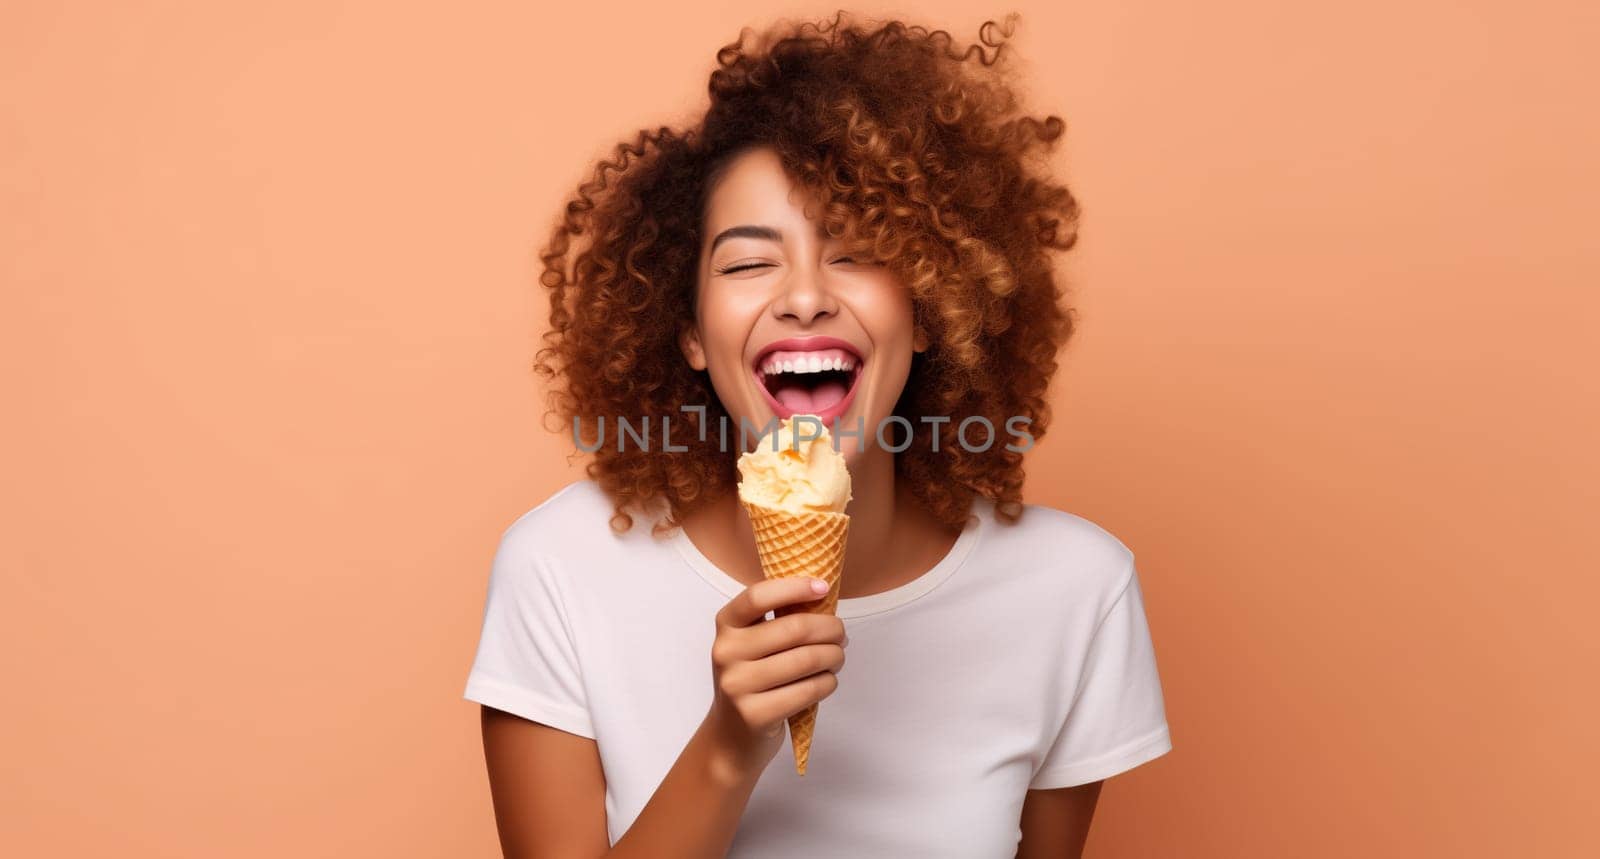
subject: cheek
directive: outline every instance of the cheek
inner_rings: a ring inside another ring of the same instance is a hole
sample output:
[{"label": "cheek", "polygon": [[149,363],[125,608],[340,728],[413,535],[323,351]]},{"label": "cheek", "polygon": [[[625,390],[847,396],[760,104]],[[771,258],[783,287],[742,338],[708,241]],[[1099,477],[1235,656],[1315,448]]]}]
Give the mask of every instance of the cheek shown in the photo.
[{"label": "cheek", "polygon": [[875,350],[898,357],[901,352],[910,353],[913,340],[914,317],[912,300],[904,289],[897,286],[890,286],[880,290],[875,290],[864,297],[856,309],[858,319],[873,341]]},{"label": "cheek", "polygon": [[706,362],[714,380],[721,380],[728,373],[743,368],[745,351],[755,322],[759,316],[761,306],[757,296],[712,286],[701,290],[698,308],[698,320]]},{"label": "cheek", "polygon": [[872,343],[874,356],[874,401],[868,408],[874,412],[888,413],[904,389],[909,379],[913,355],[914,327],[913,304],[907,290],[895,283],[887,283],[878,288],[862,292],[852,306],[852,311]]}]

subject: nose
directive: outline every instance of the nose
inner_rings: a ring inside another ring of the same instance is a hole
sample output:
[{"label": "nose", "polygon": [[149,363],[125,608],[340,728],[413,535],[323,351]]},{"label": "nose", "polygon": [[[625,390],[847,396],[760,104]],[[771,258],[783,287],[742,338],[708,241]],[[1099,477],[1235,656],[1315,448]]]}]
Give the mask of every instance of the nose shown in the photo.
[{"label": "nose", "polygon": [[782,284],[781,291],[772,304],[772,311],[778,319],[793,319],[803,325],[809,325],[819,318],[835,315],[838,309],[836,299],[817,265],[795,267]]}]

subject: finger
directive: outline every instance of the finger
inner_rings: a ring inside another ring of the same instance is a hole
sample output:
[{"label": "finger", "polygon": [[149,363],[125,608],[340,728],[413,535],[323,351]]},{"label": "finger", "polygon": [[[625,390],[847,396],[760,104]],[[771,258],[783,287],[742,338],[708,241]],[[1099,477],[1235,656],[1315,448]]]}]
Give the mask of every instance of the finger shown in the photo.
[{"label": "finger", "polygon": [[845,658],[843,648],[836,644],[812,644],[789,649],[760,660],[737,663],[725,671],[722,676],[724,692],[735,695],[749,695],[774,689],[820,672],[835,672],[843,666]]},{"label": "finger", "polygon": [[755,661],[783,650],[803,645],[827,643],[844,644],[845,628],[842,620],[833,615],[801,613],[777,617],[773,620],[728,632],[729,645],[727,651],[733,660]]},{"label": "finger", "polygon": [[817,600],[826,590],[826,582],[821,592],[813,589],[812,583],[821,581],[808,577],[787,577],[765,580],[753,584],[743,590],[720,609],[716,619],[719,627],[745,627],[762,620],[766,613],[781,606]]},{"label": "finger", "polygon": [[823,671],[800,679],[774,689],[756,694],[747,699],[747,711],[757,715],[752,721],[761,724],[780,722],[829,696],[837,689],[838,681],[835,673]]}]

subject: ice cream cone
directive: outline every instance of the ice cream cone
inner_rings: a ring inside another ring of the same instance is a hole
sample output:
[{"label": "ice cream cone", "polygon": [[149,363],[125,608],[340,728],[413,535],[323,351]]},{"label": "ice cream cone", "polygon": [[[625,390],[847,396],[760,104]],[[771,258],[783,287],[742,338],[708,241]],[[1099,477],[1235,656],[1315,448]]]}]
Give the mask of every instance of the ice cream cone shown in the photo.
[{"label": "ice cream cone", "polygon": [[[814,601],[781,607],[774,612],[776,617],[800,612],[836,614],[842,568],[850,517],[846,514],[827,511],[789,511],[742,501],[751,521],[764,574],[768,578],[807,576],[829,582],[828,593]],[[788,718],[797,774],[805,775],[819,708],[816,703]]]}]

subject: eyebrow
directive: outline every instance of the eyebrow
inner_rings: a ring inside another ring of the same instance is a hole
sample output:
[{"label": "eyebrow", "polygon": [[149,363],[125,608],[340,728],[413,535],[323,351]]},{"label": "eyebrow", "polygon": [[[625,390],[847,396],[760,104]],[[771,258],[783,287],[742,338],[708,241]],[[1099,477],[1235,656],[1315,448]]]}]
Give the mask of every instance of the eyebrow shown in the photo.
[{"label": "eyebrow", "polygon": [[[708,253],[714,252],[724,240],[736,238],[753,238],[777,242],[781,242],[783,238],[782,232],[776,228],[764,225],[751,225],[747,224],[734,226],[720,232],[712,241]],[[819,238],[826,238],[825,233],[819,224],[817,233]]]}]

